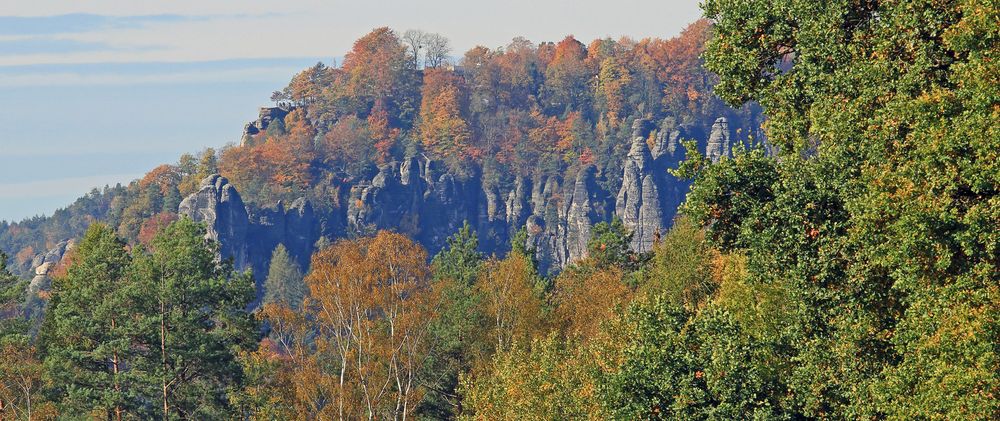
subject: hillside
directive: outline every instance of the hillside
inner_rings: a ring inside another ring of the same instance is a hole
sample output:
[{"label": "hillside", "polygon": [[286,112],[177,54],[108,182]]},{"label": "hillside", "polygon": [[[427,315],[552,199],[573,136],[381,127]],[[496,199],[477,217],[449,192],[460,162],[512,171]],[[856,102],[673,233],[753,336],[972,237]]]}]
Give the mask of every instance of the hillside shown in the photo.
[{"label": "hillside", "polygon": [[[319,63],[294,76],[287,87],[271,96],[276,105],[260,108],[260,118],[245,125],[238,144],[183,157],[175,164],[160,166],[132,184],[94,192],[53,216],[0,225],[0,248],[15,258],[12,267],[23,276],[34,275],[39,264],[60,258],[66,241],[80,236],[91,221],[106,221],[131,244],[149,241],[156,229],[183,214],[208,223],[225,256],[262,277],[275,246],[285,244],[294,258],[306,268],[315,243],[391,229],[411,236],[433,253],[467,220],[480,233],[482,252],[504,255],[518,230],[527,232],[526,245],[534,250],[544,272],[554,272],[585,256],[591,225],[618,217],[635,233],[633,248],[644,253],[669,226],[688,186],[668,172],[684,158],[683,139],[696,140],[700,151],[717,158],[728,153],[735,138],[745,141],[758,131],[762,116],[753,107],[732,110],[711,93],[715,78],[703,68],[700,58],[710,26],[702,20],[671,40],[597,39],[585,45],[570,35],[557,43],[516,39],[502,49],[474,48],[455,61],[448,58],[447,41],[438,35],[411,31],[401,35],[381,27],[359,39],[338,68]],[[437,42],[437,49],[422,47]]]},{"label": "hillside", "polygon": [[533,43],[518,39],[502,49],[475,48],[453,62],[440,35],[378,28],[358,40],[340,65],[304,69],[242,130],[240,142],[155,168],[139,181],[94,192],[52,216],[3,226],[3,240],[32,281],[14,277],[0,259],[0,419],[357,419],[706,420],[729,419],[1000,420],[1000,42],[1000,6],[978,0],[853,2],[705,0],[704,17],[676,39]]}]

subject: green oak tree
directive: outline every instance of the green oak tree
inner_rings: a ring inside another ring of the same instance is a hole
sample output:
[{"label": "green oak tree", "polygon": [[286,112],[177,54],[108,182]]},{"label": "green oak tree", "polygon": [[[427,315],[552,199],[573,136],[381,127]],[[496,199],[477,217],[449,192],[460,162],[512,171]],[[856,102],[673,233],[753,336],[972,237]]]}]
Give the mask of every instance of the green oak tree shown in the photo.
[{"label": "green oak tree", "polygon": [[768,114],[767,139],[781,152],[776,160],[755,149],[713,166],[700,165],[685,211],[706,227],[715,247],[747,255],[748,284],[783,288],[791,302],[781,316],[790,321],[776,339],[791,364],[782,374],[789,388],[781,403],[792,412],[810,417],[984,419],[1000,418],[1000,362],[995,349],[1000,340],[1000,301],[996,300],[1000,210],[1000,171],[997,152],[1000,148],[1000,67],[997,63],[1000,11],[993,3],[971,0],[949,2],[708,0],[703,5],[707,17],[714,22],[714,36],[705,52],[706,66],[721,77],[715,92],[734,105],[757,100]]}]

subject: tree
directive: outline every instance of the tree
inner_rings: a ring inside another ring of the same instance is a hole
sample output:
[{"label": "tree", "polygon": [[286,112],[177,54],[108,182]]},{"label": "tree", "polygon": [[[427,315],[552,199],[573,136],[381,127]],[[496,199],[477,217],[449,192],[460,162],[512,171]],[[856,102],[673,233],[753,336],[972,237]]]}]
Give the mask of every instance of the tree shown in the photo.
[{"label": "tree", "polygon": [[648,300],[635,302],[624,316],[622,331],[617,332],[620,350],[613,351],[621,354],[598,372],[596,390],[602,405],[615,419],[730,419],[743,417],[766,419],[787,417],[777,407],[777,397],[784,390],[766,364],[761,363],[757,353],[766,348],[744,333],[726,312],[708,311],[695,317],[658,296]]},{"label": "tree", "polygon": [[614,217],[610,223],[602,222],[594,225],[588,244],[588,256],[597,268],[601,269],[614,267],[627,271],[635,270],[639,265],[641,257],[631,250],[632,234],[626,228],[620,218]]},{"label": "tree", "polygon": [[56,418],[57,412],[53,403],[47,401],[42,393],[43,377],[44,368],[41,361],[37,357],[35,348],[25,341],[9,338],[0,338],[0,418],[5,419],[47,420]]},{"label": "tree", "polygon": [[[418,30],[406,30],[401,38],[410,50],[409,54],[413,62],[412,64],[414,69],[427,68],[436,68],[442,66],[446,61],[450,52],[450,47],[448,39],[439,34],[426,32]],[[422,64],[420,58],[423,57]]]},{"label": "tree", "polygon": [[151,387],[147,402],[156,402],[152,410],[162,419],[221,417],[229,412],[229,388],[240,383],[243,374],[237,356],[239,352],[251,349],[257,338],[257,325],[246,310],[254,296],[254,282],[249,273],[236,273],[229,262],[217,262],[217,244],[204,242],[205,228],[187,218],[182,218],[165,229],[153,239],[148,253],[141,253],[136,257],[134,277],[141,280],[141,290],[146,294],[141,322],[144,356],[135,363],[135,369],[145,373],[144,381]]},{"label": "tree", "polygon": [[427,326],[432,317],[435,300],[428,283],[429,271],[426,265],[426,251],[402,235],[382,231],[373,237],[339,241],[315,254],[306,282],[310,293],[305,315],[278,306],[266,305],[265,312],[283,352],[287,353],[295,392],[295,407],[308,417],[329,418],[408,418],[422,397],[419,375],[429,346]]},{"label": "tree", "polygon": [[440,67],[448,63],[449,55],[451,52],[450,41],[445,37],[439,34],[433,33],[428,35],[425,45],[426,45],[425,58],[425,67],[434,68]]},{"label": "tree", "polygon": [[716,260],[721,258],[706,241],[703,230],[689,219],[683,216],[676,219],[672,227],[659,243],[655,244],[650,266],[647,273],[648,281],[644,287],[645,291],[655,291],[661,294],[672,303],[693,312],[711,298],[717,287],[717,283],[713,273],[713,266]]},{"label": "tree", "polygon": [[407,47],[402,44],[395,32],[385,26],[375,29],[355,42],[351,51],[346,54],[343,63],[344,78],[343,85],[346,94],[355,104],[356,108],[362,116],[366,115],[377,101],[382,101],[389,113],[391,123],[413,121],[410,113],[416,108],[413,100],[418,82],[415,78],[413,63],[407,56]]},{"label": "tree", "polygon": [[0,251],[0,419],[53,419],[56,411],[51,402],[47,402],[42,395],[43,368],[29,339],[29,324],[23,307],[26,301],[27,284],[10,273],[7,268],[7,256]]},{"label": "tree", "polygon": [[525,345],[543,328],[541,290],[541,282],[529,257],[520,253],[512,252],[503,260],[492,259],[487,261],[476,284],[476,290],[482,297],[484,310],[490,325],[488,329],[492,338],[494,352],[501,352],[511,348],[516,342]]},{"label": "tree", "polygon": [[8,260],[6,254],[0,252],[0,341],[12,336],[20,336],[26,333],[26,322],[23,307],[27,299],[26,295],[28,284],[9,272],[7,264]]},{"label": "tree", "polygon": [[603,269],[594,269],[585,261],[581,265],[568,268],[556,277],[552,294],[549,298],[554,307],[550,315],[559,328],[560,333],[571,340],[586,342],[598,334],[604,321],[613,318],[632,298],[632,290],[626,283],[627,279],[619,268],[611,267]]},{"label": "tree", "polygon": [[466,120],[467,108],[463,79],[451,71],[440,69],[430,69],[425,71],[420,112],[420,134],[424,147],[435,156],[447,161],[452,169],[463,173],[463,166],[467,165],[466,159],[477,156],[477,152],[471,143],[472,134]]},{"label": "tree", "polygon": [[542,106],[557,113],[567,110],[578,110],[588,108],[591,95],[591,79],[594,75],[592,70],[586,64],[585,59],[587,55],[586,48],[583,44],[571,36],[567,36],[555,46],[552,59],[548,64],[545,71],[544,97]]},{"label": "tree", "polygon": [[[1000,361],[993,352],[1000,309],[990,295],[995,288],[996,232],[987,221],[998,215],[996,177],[998,98],[996,55],[997,7],[973,1],[900,3],[892,2],[740,2],[722,0],[705,2],[706,16],[714,22],[714,37],[705,51],[706,65],[721,77],[715,92],[734,105],[758,100],[768,113],[767,136],[781,150],[781,159],[770,163],[754,158],[705,169],[700,176],[689,199],[694,218],[723,236],[719,244],[745,254],[751,280],[766,285],[780,282],[792,292],[795,322],[787,329],[797,365],[788,378],[794,404],[807,416],[862,418],[997,418],[1000,414]],[[754,173],[770,173],[765,181],[755,181]]]},{"label": "tree", "polygon": [[422,379],[429,391],[418,409],[419,415],[438,418],[454,418],[462,409],[462,399],[458,392],[459,376],[487,358],[490,343],[481,330],[487,321],[482,309],[481,297],[475,291],[475,284],[483,267],[484,256],[478,249],[478,237],[467,221],[460,230],[448,238],[446,247],[433,258],[431,264],[434,279],[433,288],[439,291],[440,299],[439,311],[429,325],[429,343],[433,344],[423,370]]},{"label": "tree", "polygon": [[107,225],[94,224],[87,232],[77,248],[76,256],[65,277],[56,279],[52,286],[52,300],[46,315],[49,332],[43,336],[49,340],[45,344],[45,365],[47,376],[55,386],[54,393],[63,412],[83,414],[104,418],[120,419],[129,414],[139,415],[143,413],[141,383],[135,370],[127,369],[139,355],[133,344],[139,340],[139,330],[134,317],[140,304],[138,285],[130,275],[132,263],[123,243]]},{"label": "tree", "polygon": [[565,341],[554,334],[531,342],[530,346],[516,345],[508,351],[496,354],[483,375],[475,378],[463,377],[462,389],[466,397],[461,419],[522,419],[545,420],[589,419],[607,419],[607,414],[594,397],[594,384],[592,374],[595,370],[596,364],[587,349],[571,341]]},{"label": "tree", "polygon": [[285,306],[295,310],[300,309],[307,290],[303,281],[303,275],[298,265],[289,255],[284,245],[280,243],[274,250],[271,257],[268,274],[264,284],[264,304],[276,304]]},{"label": "tree", "polygon": [[284,101],[290,101],[297,106],[303,106],[311,104],[317,101],[321,98],[324,87],[329,83],[332,76],[330,70],[321,62],[317,62],[315,65],[306,69],[294,76],[288,86],[281,92],[275,92],[272,96],[272,100],[279,104]]}]

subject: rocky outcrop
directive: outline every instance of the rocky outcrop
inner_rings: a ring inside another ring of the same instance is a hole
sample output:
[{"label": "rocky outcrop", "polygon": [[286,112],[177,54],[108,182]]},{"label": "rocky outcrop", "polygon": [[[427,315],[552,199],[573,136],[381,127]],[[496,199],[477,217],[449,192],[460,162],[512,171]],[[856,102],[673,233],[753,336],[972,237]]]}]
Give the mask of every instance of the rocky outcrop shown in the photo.
[{"label": "rocky outcrop", "polygon": [[206,238],[218,241],[220,258],[232,258],[236,269],[252,269],[259,286],[264,282],[272,253],[277,244],[284,244],[290,254],[304,270],[308,269],[309,260],[313,251],[313,245],[318,237],[316,231],[317,219],[310,203],[302,197],[287,207],[280,201],[274,205],[249,212],[236,189],[227,179],[218,175],[211,175],[202,181],[199,191],[190,195],[180,203],[178,214],[206,224]]},{"label": "rocky outcrop", "polygon": [[[363,181],[351,187],[347,202],[347,231],[357,234],[368,234],[380,229],[391,229],[410,235],[425,245],[431,253],[436,252],[450,235],[459,229],[465,221],[471,222],[497,220],[502,213],[502,206],[496,196],[492,201],[492,208],[478,197],[496,192],[485,192],[478,184],[478,178],[468,181],[460,181],[453,175],[439,170],[436,162],[411,156],[401,163],[392,162],[381,166],[377,175],[370,181]],[[479,209],[479,203],[484,203],[483,209]]]},{"label": "rocky outcrop", "polygon": [[609,214],[603,192],[596,182],[596,167],[588,166],[578,172],[573,189],[563,220],[565,224],[565,238],[564,243],[566,251],[565,258],[558,262],[560,268],[587,256],[587,245],[591,236],[591,228],[594,224],[606,220]]},{"label": "rocky outcrop", "polygon": [[218,175],[211,175],[202,181],[198,192],[194,193],[183,200],[179,207],[178,214],[190,218],[195,221],[204,223],[207,227],[206,238],[220,242],[220,253],[222,258],[232,258],[235,266],[239,268],[245,268],[249,266],[247,241],[249,228],[249,220],[246,208],[239,194],[226,178]]},{"label": "rocky outcrop", "polygon": [[286,209],[282,201],[270,207],[260,209],[250,213],[250,228],[248,254],[250,258],[250,265],[255,273],[266,274],[270,260],[271,254],[278,244],[284,244],[288,252],[295,260],[303,270],[308,268],[314,244],[318,236],[316,232],[317,221],[311,204],[303,198],[299,198]]},{"label": "rocky outcrop", "polygon": [[291,107],[261,107],[259,111],[259,116],[257,120],[245,124],[240,144],[242,146],[246,146],[253,143],[254,137],[267,129],[272,122],[276,120],[282,120],[295,108]]},{"label": "rocky outcrop", "polygon": [[706,157],[713,162],[718,162],[721,158],[730,154],[730,136],[728,120],[724,117],[720,117],[713,123],[707,143],[706,150]]},{"label": "rocky outcrop", "polygon": [[29,295],[34,296],[41,291],[47,291],[51,283],[50,274],[53,269],[58,266],[73,248],[75,248],[76,240],[70,239],[59,242],[56,246],[44,253],[35,256],[31,263],[32,273],[34,275],[29,284]]},{"label": "rocky outcrop", "polygon": [[659,186],[653,172],[654,168],[652,155],[646,141],[650,128],[647,120],[636,120],[633,126],[631,147],[624,163],[622,185],[616,200],[616,214],[622,221],[626,228],[633,232],[632,247],[639,252],[651,251],[656,236],[666,225],[663,215]]},{"label": "rocky outcrop", "polygon": [[[668,229],[689,187],[688,181],[676,179],[669,171],[684,159],[683,138],[701,138],[700,146],[713,161],[729,154],[730,146],[728,123],[724,117],[716,121],[707,137],[669,117],[655,123],[641,118],[633,123],[628,152],[620,169],[611,174],[595,166],[585,166],[565,180],[566,174],[484,177],[480,174],[461,177],[447,171],[443,165],[420,155],[382,165],[370,180],[344,181],[338,201],[344,206],[320,216],[304,198],[289,205],[280,203],[248,213],[233,187],[223,178],[215,175],[204,180],[200,191],[185,199],[179,212],[209,225],[209,238],[220,240],[224,257],[233,257],[239,267],[252,267],[260,280],[266,271],[272,250],[280,243],[306,268],[316,239],[370,234],[381,229],[395,230],[415,238],[433,255],[445,245],[446,239],[467,222],[476,229],[482,250],[503,255],[515,233],[523,228],[527,234],[526,246],[534,249],[542,272],[555,272],[586,256],[592,225],[618,216],[633,233],[632,247],[639,252],[650,251],[659,236]],[[621,175],[621,185],[615,193],[601,187]],[[260,128],[268,120],[262,111]]]}]

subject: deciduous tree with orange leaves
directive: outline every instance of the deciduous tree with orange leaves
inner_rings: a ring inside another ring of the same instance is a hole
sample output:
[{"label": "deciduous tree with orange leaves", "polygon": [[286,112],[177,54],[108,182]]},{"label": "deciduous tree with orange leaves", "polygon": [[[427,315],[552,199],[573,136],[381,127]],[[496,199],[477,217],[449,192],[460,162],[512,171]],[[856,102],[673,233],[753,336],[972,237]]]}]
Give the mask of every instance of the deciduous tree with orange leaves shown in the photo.
[{"label": "deciduous tree with orange leaves", "polygon": [[471,132],[467,122],[467,105],[463,79],[453,72],[442,69],[427,69],[424,74],[419,131],[424,147],[435,156],[457,165],[462,164],[465,158],[474,157],[478,155],[471,141]]},{"label": "deciduous tree with orange leaves", "polygon": [[295,389],[293,405],[307,418],[330,419],[403,419],[411,416],[423,393],[419,386],[418,373],[428,352],[428,325],[434,314],[435,297],[430,287],[426,250],[402,235],[383,231],[372,237],[340,241],[314,255],[310,273],[306,278],[309,294],[303,315],[274,305],[265,307],[264,315],[271,323],[292,377],[290,381]]}]

